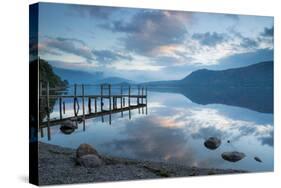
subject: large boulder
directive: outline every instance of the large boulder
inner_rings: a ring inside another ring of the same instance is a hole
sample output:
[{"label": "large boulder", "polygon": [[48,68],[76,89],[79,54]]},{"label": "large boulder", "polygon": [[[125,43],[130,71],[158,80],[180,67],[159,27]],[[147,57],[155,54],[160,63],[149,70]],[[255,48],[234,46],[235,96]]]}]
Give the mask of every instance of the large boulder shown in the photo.
[{"label": "large boulder", "polygon": [[97,151],[90,145],[88,144],[82,144],[77,148],[76,153],[76,159],[77,163],[84,167],[91,168],[95,167],[100,166],[104,163]]},{"label": "large boulder", "polygon": [[88,144],[81,144],[76,150],[76,157],[79,158],[80,158],[85,155],[94,155],[99,156],[98,152],[90,145]]},{"label": "large boulder", "polygon": [[234,151],[232,152],[225,152],[221,154],[223,155],[221,155],[223,159],[228,161],[231,162],[236,162],[241,160],[246,156],[245,154],[241,152]]},{"label": "large boulder", "polygon": [[220,145],[221,144],[221,140],[215,137],[211,137],[207,139],[204,143],[205,147],[209,149],[213,150],[217,149]]},{"label": "large boulder", "polygon": [[85,168],[90,168],[97,167],[103,165],[103,161],[101,160],[99,156],[92,154],[86,154],[88,155],[84,155],[78,158],[77,157],[77,162],[82,166],[87,167]]}]

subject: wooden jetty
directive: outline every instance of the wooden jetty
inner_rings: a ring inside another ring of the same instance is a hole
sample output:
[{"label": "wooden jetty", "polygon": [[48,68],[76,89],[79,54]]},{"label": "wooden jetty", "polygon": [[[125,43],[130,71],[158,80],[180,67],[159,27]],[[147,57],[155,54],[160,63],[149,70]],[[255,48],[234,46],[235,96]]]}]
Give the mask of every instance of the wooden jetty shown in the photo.
[{"label": "wooden jetty", "polygon": [[[85,120],[93,118],[101,117],[101,121],[104,122],[104,117],[108,116],[110,125],[112,121],[112,114],[120,113],[122,118],[124,116],[124,112],[128,111],[129,115],[129,119],[131,119],[131,111],[137,109],[139,114],[147,114],[147,88],[140,85],[129,85],[117,84],[119,85],[103,84],[98,85],[90,84],[75,84],[67,88],[69,89],[73,89],[73,92],[65,92],[68,94],[58,93],[57,91],[63,88],[50,88],[48,82],[40,82],[39,91],[39,104],[40,108],[39,115],[44,116],[40,118],[39,124],[39,128],[42,138],[44,135],[43,129],[46,127],[49,141],[51,138],[50,127],[59,125],[65,121],[70,120],[77,123],[79,121],[83,123],[83,129],[85,132]],[[51,118],[50,116],[51,112],[50,103],[58,102],[59,114],[59,118]],[[72,105],[72,115],[66,114],[66,105]],[[95,88],[95,92],[87,92],[85,91],[90,88]],[[137,101],[134,104],[133,100]]]}]

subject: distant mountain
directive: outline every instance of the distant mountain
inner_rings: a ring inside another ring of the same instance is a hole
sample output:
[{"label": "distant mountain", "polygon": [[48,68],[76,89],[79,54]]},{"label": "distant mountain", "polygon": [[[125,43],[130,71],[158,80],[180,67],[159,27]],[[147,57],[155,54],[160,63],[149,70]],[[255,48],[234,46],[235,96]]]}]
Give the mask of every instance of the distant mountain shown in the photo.
[{"label": "distant mountain", "polygon": [[90,72],[74,70],[66,69],[55,67],[53,67],[54,72],[58,75],[63,79],[68,81],[69,83],[74,84],[100,84],[104,83],[113,84],[122,84],[120,83],[127,84],[131,84],[135,82],[130,80],[129,80],[119,77],[105,77],[103,73],[101,72],[96,72],[90,73]]},{"label": "distant mountain", "polygon": [[181,80],[148,82],[144,84],[149,85],[147,86],[161,87],[165,86],[170,87],[226,87],[273,87],[273,61],[267,61],[263,62],[244,67],[224,70],[217,71],[215,70],[201,69],[193,72]]},{"label": "distant mountain", "polygon": [[134,84],[135,82],[131,80],[126,79],[118,77],[106,77],[108,78],[101,79],[96,82],[101,83],[117,84]]},{"label": "distant mountain", "polygon": [[53,67],[54,72],[58,75],[63,79],[68,81],[69,83],[74,84],[74,83],[81,84],[83,83],[84,84],[96,83],[97,81],[103,78],[103,73],[99,72],[91,73],[83,71],[74,70],[66,69],[55,67]]}]

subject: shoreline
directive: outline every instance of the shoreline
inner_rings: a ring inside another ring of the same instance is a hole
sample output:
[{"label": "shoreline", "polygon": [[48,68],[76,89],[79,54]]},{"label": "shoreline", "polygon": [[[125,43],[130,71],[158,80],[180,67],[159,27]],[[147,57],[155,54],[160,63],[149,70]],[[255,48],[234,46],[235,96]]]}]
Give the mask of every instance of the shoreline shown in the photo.
[{"label": "shoreline", "polygon": [[79,165],[76,161],[76,150],[46,143],[38,142],[39,154],[38,168],[39,180],[39,185],[71,184],[76,183],[84,183],[105,182],[134,180],[153,179],[172,177],[178,177],[199,176],[210,175],[229,174],[246,173],[247,171],[242,170],[226,169],[204,168],[190,167],[190,166],[160,162],[155,162],[140,160],[128,159],[103,155],[100,155],[105,164],[101,166],[92,168],[87,168]]}]

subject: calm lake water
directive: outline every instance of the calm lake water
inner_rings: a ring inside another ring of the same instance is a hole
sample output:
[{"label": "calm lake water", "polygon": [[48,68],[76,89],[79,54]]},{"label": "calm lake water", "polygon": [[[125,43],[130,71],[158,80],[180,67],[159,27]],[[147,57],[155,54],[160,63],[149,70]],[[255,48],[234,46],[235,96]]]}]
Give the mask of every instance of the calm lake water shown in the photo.
[{"label": "calm lake water", "polygon": [[[41,141],[66,147],[77,148],[80,144],[85,143],[93,145],[99,152],[107,155],[146,160],[171,162],[200,167],[209,168],[227,168],[254,171],[273,171],[273,113],[264,113],[246,108],[220,104],[210,104],[204,105],[192,102],[189,98],[181,94],[176,93],[148,91],[148,114],[139,114],[137,110],[132,110],[132,118],[130,121],[128,112],[124,112],[124,116],[122,119],[120,114],[112,114],[112,124],[108,125],[108,117],[106,116],[103,124],[100,117],[93,119],[86,120],[86,130],[84,133],[82,122],[77,130],[72,135],[65,135],[60,130],[58,125],[51,128],[51,140],[47,141],[47,136],[38,139]],[[235,163],[231,163],[222,159],[221,154],[227,151],[236,151],[243,152],[247,155],[244,159]],[[208,150],[203,144],[206,139],[212,136],[219,137],[222,141],[221,146],[215,150]],[[50,117],[59,117],[57,102]],[[259,163],[253,159],[258,156],[264,163]],[[70,106],[66,110],[67,113],[72,110]]]}]

